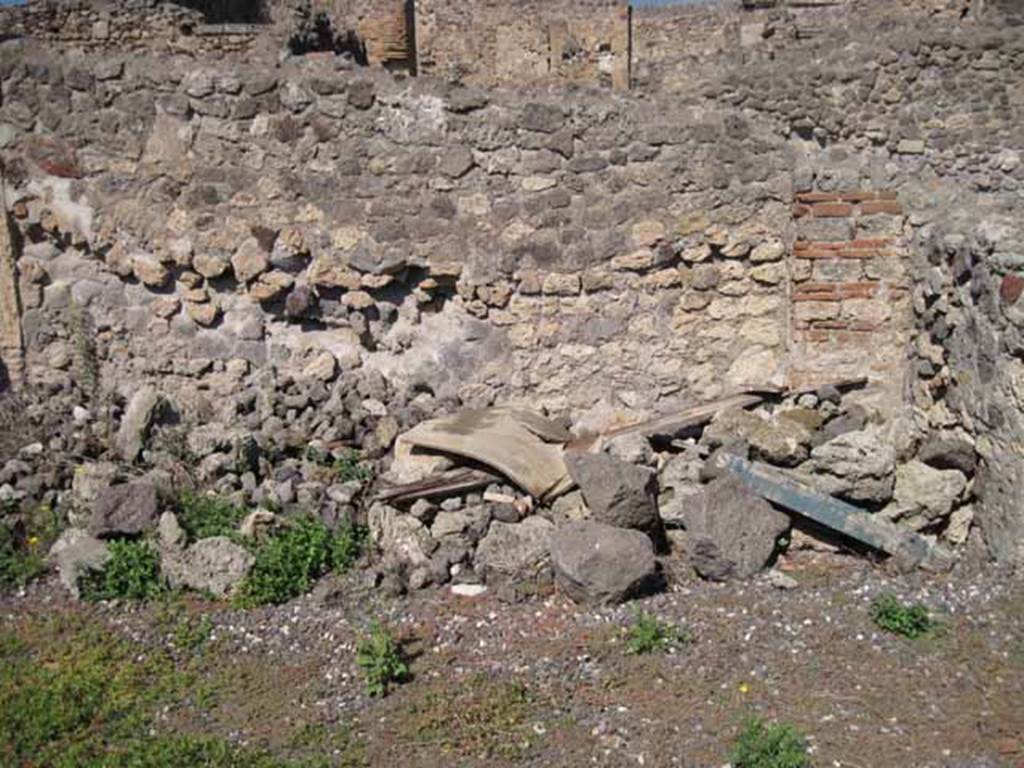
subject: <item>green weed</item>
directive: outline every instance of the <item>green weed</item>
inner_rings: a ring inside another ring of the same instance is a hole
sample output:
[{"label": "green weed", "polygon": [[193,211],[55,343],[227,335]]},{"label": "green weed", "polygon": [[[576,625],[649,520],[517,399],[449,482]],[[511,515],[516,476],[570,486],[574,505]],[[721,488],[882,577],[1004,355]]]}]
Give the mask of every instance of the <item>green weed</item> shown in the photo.
[{"label": "green weed", "polygon": [[362,549],[365,534],[361,529],[349,526],[334,536],[321,521],[308,517],[293,520],[291,525],[259,546],[255,553],[255,562],[252,570],[241,586],[236,601],[240,607],[252,607],[269,604],[282,604],[308,591],[316,580],[331,570],[345,571],[354,563]]},{"label": "green weed", "polygon": [[331,468],[339,481],[344,482],[356,481],[365,483],[373,479],[373,471],[363,460],[359,452],[353,449],[346,449],[341,456],[335,458],[331,464]]},{"label": "green weed", "polygon": [[[40,505],[29,513],[23,523],[10,523],[0,522],[0,590],[24,586],[47,570],[45,555],[63,527],[61,518],[49,505]],[[13,516],[16,511],[11,504],[12,509],[6,511]]]},{"label": "green weed", "polygon": [[635,614],[634,621],[629,630],[627,644],[627,652],[631,654],[648,654],[656,651],[665,652],[688,644],[692,641],[689,635],[674,625],[660,621],[655,617],[638,609]]},{"label": "green weed", "polygon": [[109,543],[110,557],[102,569],[90,571],[81,577],[79,587],[83,598],[91,602],[115,599],[146,600],[156,597],[165,591],[165,585],[160,572],[158,554],[148,541],[116,540]]},{"label": "green weed", "polygon": [[0,522],[0,590],[22,587],[45,571],[44,549],[37,538],[30,537],[23,541],[18,541],[14,531],[7,525]]},{"label": "green weed", "polygon": [[350,448],[342,450],[341,455],[335,457],[330,453],[315,446],[306,446],[301,455],[305,461],[330,469],[336,481],[341,482],[357,481],[363,483],[370,481],[373,477],[373,470],[362,457],[359,451]]},{"label": "green weed", "polygon": [[870,615],[873,622],[884,631],[911,639],[915,639],[935,631],[940,624],[931,618],[927,609],[923,604],[917,604],[909,605],[901,603],[894,595],[886,594],[875,599],[870,605]]},{"label": "green weed", "polygon": [[341,526],[335,534],[331,543],[331,568],[338,572],[345,572],[351,568],[366,549],[369,533],[366,528],[347,523]]},{"label": "green weed", "polygon": [[187,491],[181,495],[177,507],[177,514],[179,523],[191,542],[215,536],[236,536],[240,525],[246,514],[246,510],[221,497]]},{"label": "green weed", "polygon": [[409,669],[402,655],[400,646],[388,631],[378,622],[373,623],[370,635],[358,644],[356,661],[365,676],[367,694],[371,696],[385,696],[391,684],[403,682],[409,676]]},{"label": "green weed", "polygon": [[805,740],[793,726],[783,723],[766,723],[758,718],[751,718],[745,724],[738,737],[730,756],[730,761],[734,768],[810,768],[810,761]]},{"label": "green weed", "polygon": [[155,626],[166,635],[175,648],[191,654],[200,650],[208,641],[214,627],[209,616],[190,614],[179,593],[169,593],[167,599],[162,601],[154,617]]}]

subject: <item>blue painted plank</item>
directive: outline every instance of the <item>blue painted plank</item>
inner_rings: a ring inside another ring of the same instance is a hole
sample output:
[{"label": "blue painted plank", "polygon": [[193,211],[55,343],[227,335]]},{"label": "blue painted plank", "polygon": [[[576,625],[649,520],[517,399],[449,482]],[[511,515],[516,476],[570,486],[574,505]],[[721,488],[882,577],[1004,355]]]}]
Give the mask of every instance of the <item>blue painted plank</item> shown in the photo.
[{"label": "blue painted plank", "polygon": [[915,565],[930,570],[948,570],[954,561],[951,553],[913,532],[902,529],[888,521],[876,517],[855,506],[829,496],[818,493],[787,473],[767,465],[753,463],[737,456],[722,454],[719,466],[730,471],[751,489],[770,501],[873,548],[897,557],[908,565]]}]

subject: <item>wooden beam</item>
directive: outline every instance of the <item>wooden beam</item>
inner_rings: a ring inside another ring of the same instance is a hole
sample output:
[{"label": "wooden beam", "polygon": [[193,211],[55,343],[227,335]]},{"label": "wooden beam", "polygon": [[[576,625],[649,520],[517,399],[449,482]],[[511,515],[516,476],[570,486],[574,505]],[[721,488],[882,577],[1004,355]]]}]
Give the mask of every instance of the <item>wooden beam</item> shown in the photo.
[{"label": "wooden beam", "polygon": [[767,465],[748,461],[738,456],[722,453],[717,460],[719,468],[732,472],[746,485],[767,500],[871,547],[898,558],[900,565],[915,566],[936,572],[949,570],[955,561],[951,552],[911,531],[900,528],[892,523],[874,516],[857,507],[813,490],[789,473]]}]

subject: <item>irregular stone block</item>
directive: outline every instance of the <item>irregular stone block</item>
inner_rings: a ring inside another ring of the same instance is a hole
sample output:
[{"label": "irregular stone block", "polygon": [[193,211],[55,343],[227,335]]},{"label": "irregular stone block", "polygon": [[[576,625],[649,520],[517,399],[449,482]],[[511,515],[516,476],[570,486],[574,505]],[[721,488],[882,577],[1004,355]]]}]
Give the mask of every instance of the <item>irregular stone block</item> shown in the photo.
[{"label": "irregular stone block", "polygon": [[694,498],[693,503],[686,511],[687,551],[689,561],[702,577],[718,581],[734,578],[748,578],[760,572],[768,563],[775,549],[778,537],[788,530],[791,522],[789,516],[775,509],[765,500],[748,489],[741,481],[730,475],[723,475],[710,484],[703,492]]},{"label": "irregular stone block", "polygon": [[592,521],[576,521],[559,528],[551,538],[550,555],[556,582],[576,602],[610,604],[622,602],[659,586],[657,566],[651,541],[646,535],[638,531],[619,528]]},{"label": "irregular stone block", "polygon": [[100,538],[122,535],[139,535],[153,526],[157,520],[158,506],[156,487],[146,481],[120,485],[110,486],[98,494],[88,528],[90,534]]}]

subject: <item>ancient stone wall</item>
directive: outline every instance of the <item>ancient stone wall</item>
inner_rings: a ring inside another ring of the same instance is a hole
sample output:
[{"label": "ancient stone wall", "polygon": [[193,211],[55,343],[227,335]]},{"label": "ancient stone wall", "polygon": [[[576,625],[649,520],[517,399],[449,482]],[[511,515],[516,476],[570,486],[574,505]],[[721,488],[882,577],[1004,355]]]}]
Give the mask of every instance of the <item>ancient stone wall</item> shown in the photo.
[{"label": "ancient stone wall", "polygon": [[505,3],[498,0],[419,0],[415,7],[417,46],[422,72],[456,77],[475,83],[522,83],[556,79],[589,83],[603,82],[623,89],[628,87],[630,19],[628,5],[614,0],[597,0],[568,4],[554,4],[532,0]]},{"label": "ancient stone wall", "polygon": [[261,25],[209,25],[202,13],[173,3],[154,3],[147,0],[130,0],[118,3],[103,3],[87,0],[60,2],[56,0],[32,0],[25,6],[0,8],[0,24],[9,35],[24,36],[56,44],[89,49],[135,50],[144,49],[173,52],[185,52],[197,55],[232,54],[248,51],[261,33]]},{"label": "ancient stone wall", "polygon": [[[408,397],[468,404],[513,400],[581,415],[601,410],[660,411],[751,384],[812,382],[866,373],[872,385],[861,399],[904,429],[901,452],[954,433],[977,445],[983,464],[975,511],[999,558],[1019,561],[1024,518],[1010,500],[1014,477],[1024,476],[1024,460],[1012,447],[1024,431],[1008,412],[1014,404],[1015,313],[994,308],[1014,297],[1018,249],[1014,237],[974,225],[982,211],[996,210],[1011,221],[1020,214],[1024,48],[1019,26],[925,14],[912,28],[898,27],[881,11],[780,43],[733,28],[689,67],[668,58],[629,95],[584,87],[502,88],[392,75],[333,56],[295,57],[273,67],[260,60],[52,50],[36,39],[0,45],[0,128],[12,137],[4,151],[13,217],[22,239],[17,278],[30,377],[41,378],[67,360],[69,312],[85,313],[96,330],[103,377],[127,392],[156,378],[196,397],[231,391],[232,380],[274,369],[298,380],[377,371]],[[933,234],[958,212],[979,278],[957,273],[932,291],[960,302],[942,321],[916,293],[931,280]],[[984,356],[971,351],[975,338],[987,339]]]}]

